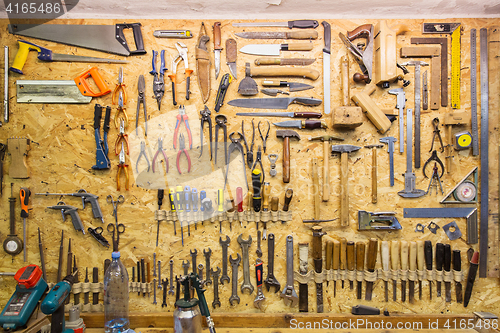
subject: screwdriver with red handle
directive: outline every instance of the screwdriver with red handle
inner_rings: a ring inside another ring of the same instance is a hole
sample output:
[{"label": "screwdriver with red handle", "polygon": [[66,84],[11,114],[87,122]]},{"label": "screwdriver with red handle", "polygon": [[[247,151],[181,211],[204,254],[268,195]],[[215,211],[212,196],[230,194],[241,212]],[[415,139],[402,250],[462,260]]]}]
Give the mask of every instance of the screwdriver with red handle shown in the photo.
[{"label": "screwdriver with red handle", "polygon": [[23,242],[24,262],[28,261],[27,260],[26,239],[27,228],[26,224],[26,220],[29,215],[28,208],[29,202],[29,198],[31,195],[31,191],[27,188],[22,187],[20,190],[21,212],[21,216],[23,219]]}]

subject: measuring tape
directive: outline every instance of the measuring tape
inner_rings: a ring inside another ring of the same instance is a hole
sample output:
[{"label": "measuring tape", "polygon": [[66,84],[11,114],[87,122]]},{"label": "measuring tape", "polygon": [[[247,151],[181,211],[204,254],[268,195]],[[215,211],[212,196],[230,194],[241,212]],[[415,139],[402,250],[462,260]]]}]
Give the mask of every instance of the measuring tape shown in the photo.
[{"label": "measuring tape", "polygon": [[459,25],[453,32],[451,36],[451,92],[451,104],[453,109],[460,109],[460,80],[461,58],[461,26]]},{"label": "measuring tape", "polygon": [[470,132],[466,131],[466,132],[455,133],[455,144],[456,145],[455,149],[458,150],[462,150],[470,148],[472,143],[472,136]]}]

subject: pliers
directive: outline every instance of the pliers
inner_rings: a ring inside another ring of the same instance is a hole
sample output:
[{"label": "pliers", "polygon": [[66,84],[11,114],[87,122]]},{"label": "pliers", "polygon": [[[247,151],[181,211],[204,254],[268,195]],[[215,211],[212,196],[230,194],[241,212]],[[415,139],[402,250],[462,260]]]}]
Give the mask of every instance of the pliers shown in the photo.
[{"label": "pliers", "polygon": [[115,104],[116,104],[116,95],[120,93],[123,93],[123,100],[122,104],[126,104],[127,100],[127,95],[125,90],[125,86],[123,78],[123,69],[121,66],[119,70],[118,82],[114,90],[112,97],[112,103]]},{"label": "pliers", "polygon": [[253,118],[252,121],[252,129],[253,127],[252,141],[249,149],[245,136],[244,127],[244,122],[242,119],[242,129],[243,141],[244,141],[247,152],[247,163],[249,168],[253,168],[252,167],[254,161],[253,156],[253,151],[255,135],[255,128]]},{"label": "pliers", "polygon": [[162,153],[164,160],[166,164],[166,173],[168,173],[169,169],[169,161],[164,149],[163,148],[163,138],[159,137],[161,138],[158,138],[158,147],[156,152],[153,158],[152,164],[152,168],[153,174],[155,171],[155,166],[157,157],[160,152]]},{"label": "pliers", "polygon": [[224,140],[224,153],[225,151],[224,160],[224,164],[226,160],[228,155],[227,152],[227,117],[224,115],[220,114],[215,116],[215,120],[216,124],[215,129],[215,152],[214,156],[215,164],[217,164],[218,139],[218,133],[220,128],[224,129],[223,130]]},{"label": "pliers", "polygon": [[262,177],[261,183],[263,184],[265,180],[265,174],[263,166],[261,159],[262,155],[261,148],[260,144],[258,147],[258,150],[256,154],[256,158],[254,163],[251,169],[252,169],[252,173],[255,168],[256,168],[257,164],[260,164],[261,171]]},{"label": "pliers", "polygon": [[[244,176],[247,186],[247,190],[249,189],[247,175],[246,176],[246,171],[244,155],[244,150],[241,141],[243,139],[243,135],[241,133],[237,132],[232,132],[229,136],[230,141],[231,139],[231,144],[229,145],[228,152],[226,159],[226,172],[225,179],[224,188],[226,187],[229,167],[231,153],[236,149],[241,153],[243,166]],[[237,138],[233,137],[236,133],[239,137]]]},{"label": "pliers", "polygon": [[116,179],[117,185],[117,189],[119,192],[120,188],[120,175],[122,171],[122,169],[125,175],[126,183],[126,190],[129,190],[129,179],[128,166],[129,165],[125,164],[126,160],[124,148],[124,144],[122,141],[121,146],[121,150],[119,154],[119,161]]},{"label": "pliers", "polygon": [[185,112],[185,106],[181,105],[178,110],[179,114],[177,115],[177,119],[174,132],[174,136],[173,145],[174,149],[177,149],[177,138],[180,126],[183,121],[185,124],[188,136],[189,144],[189,149],[192,149],[192,139],[190,127],[188,121],[188,117]]},{"label": "pliers", "polygon": [[156,59],[158,52],[153,50],[152,66],[153,70],[149,72],[154,76],[153,85],[153,89],[155,97],[157,101],[159,111],[161,106],[161,101],[163,97],[164,93],[164,73],[167,69],[165,66],[165,51],[162,49],[160,53],[161,65],[159,72],[156,71]]},{"label": "pliers", "polygon": [[183,153],[186,155],[188,163],[188,173],[190,172],[191,168],[191,162],[190,157],[188,152],[185,148],[185,142],[184,135],[182,134],[180,134],[179,139],[179,150],[177,154],[176,163],[176,164],[179,174],[183,174],[182,173],[180,169],[179,161],[182,154]]},{"label": "pliers", "polygon": [[138,165],[141,158],[144,154],[144,157],[146,161],[148,166],[147,170],[149,173],[150,167],[150,163],[146,153],[146,148],[145,141],[141,141],[140,144],[140,153],[138,158],[136,162],[136,172],[139,173],[138,169]]},{"label": "pliers", "polygon": [[267,121],[268,127],[268,129],[265,137],[263,136],[261,131],[260,126],[261,121],[259,121],[258,126],[259,133],[261,138],[263,142],[263,150],[265,154],[266,152],[266,142],[269,136],[270,129],[270,125],[269,121]]},{"label": "pliers", "polygon": [[190,94],[190,76],[193,70],[189,69],[188,60],[187,55],[188,49],[186,45],[177,41],[175,45],[179,53],[172,61],[172,70],[173,74],[168,76],[172,81],[172,85],[173,105],[177,105],[177,96],[175,87],[176,85],[176,81],[177,75],[176,77],[177,65],[182,61],[184,61],[186,81],[186,100],[189,100]]},{"label": "pliers", "polygon": [[118,135],[117,134],[117,139],[115,145],[115,155],[117,155],[119,154],[118,150],[121,142],[123,147],[123,142],[127,143],[126,144],[127,150],[127,155],[129,155],[129,145],[128,136],[124,131],[125,128],[124,121],[123,119],[120,119],[120,131]]},{"label": "pliers", "polygon": [[143,75],[140,75],[138,81],[138,98],[137,102],[136,123],[136,135],[138,135],[138,126],[139,116],[140,106],[142,102],[144,108],[145,128],[145,136],[147,136],[147,113],[145,95],[145,80]]},{"label": "pliers", "polygon": [[124,125],[124,129],[128,127],[128,116],[126,112],[125,113],[124,103],[124,99],[122,91],[120,91],[119,94],[118,102],[118,106],[114,118],[115,128],[119,129],[118,122],[118,121],[120,113],[123,113],[123,117],[125,121]]},{"label": "pliers", "polygon": [[207,106],[203,107],[205,109],[200,111],[201,119],[200,131],[201,149],[199,159],[202,155],[203,151],[203,133],[204,123],[207,122],[208,124],[209,133],[210,151],[210,160],[212,160],[213,149],[212,146],[212,130],[211,111],[209,110]]}]

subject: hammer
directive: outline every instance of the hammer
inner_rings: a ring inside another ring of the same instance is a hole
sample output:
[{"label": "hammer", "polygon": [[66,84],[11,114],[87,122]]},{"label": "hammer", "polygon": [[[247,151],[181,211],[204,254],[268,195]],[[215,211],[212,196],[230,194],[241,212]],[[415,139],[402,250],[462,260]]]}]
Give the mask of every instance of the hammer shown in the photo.
[{"label": "hammer", "polygon": [[330,193],[329,167],[329,156],[328,148],[330,142],[334,140],[344,141],[344,139],[336,136],[325,135],[323,136],[311,137],[307,140],[311,141],[314,140],[319,140],[323,141],[323,196],[322,200],[325,202],[329,201]]},{"label": "hammer", "polygon": [[290,130],[276,130],[276,138],[283,138],[283,183],[290,183],[290,138],[296,137],[300,141],[300,136],[296,131]]},{"label": "hammer", "polygon": [[358,150],[362,147],[351,145],[345,145],[332,145],[331,151],[333,156],[334,153],[341,153],[341,200],[340,211],[341,226],[349,226],[349,206],[348,183],[348,154]]},{"label": "hammer", "polygon": [[365,148],[371,148],[372,150],[372,203],[377,203],[377,157],[376,148],[381,148],[385,147],[381,144],[374,144],[370,145],[366,145]]}]

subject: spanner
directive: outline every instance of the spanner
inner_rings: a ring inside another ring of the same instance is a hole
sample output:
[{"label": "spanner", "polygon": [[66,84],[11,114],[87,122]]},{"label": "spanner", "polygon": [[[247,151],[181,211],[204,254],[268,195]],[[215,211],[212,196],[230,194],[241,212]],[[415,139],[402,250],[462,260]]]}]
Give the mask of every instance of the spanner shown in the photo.
[{"label": "spanner", "polygon": [[204,266],[201,262],[197,267],[198,267],[198,275],[199,279],[201,282],[200,281],[200,286],[203,287],[204,282],[203,278],[203,274]]},{"label": "spanner", "polygon": [[257,257],[255,267],[256,274],[257,294],[256,298],[254,300],[254,306],[262,310],[261,308],[261,304],[265,299],[265,297],[262,290],[263,275],[263,264],[261,259]]},{"label": "spanner", "polygon": [[249,262],[249,248],[252,242],[252,239],[250,235],[249,236],[248,240],[243,240],[242,235],[243,234],[240,234],[237,239],[237,240],[240,245],[242,249],[243,270],[243,274],[244,280],[242,285],[241,286],[241,291],[243,294],[245,290],[249,290],[249,293],[252,294],[254,289],[254,287],[251,283],[250,277]]},{"label": "spanner", "polygon": [[196,274],[197,264],[197,249],[196,249],[193,251],[190,250],[190,252],[192,259],[192,270],[194,274]]},{"label": "spanner", "polygon": [[238,252],[237,254],[237,258],[233,260],[232,256],[228,257],[232,267],[232,277],[233,281],[232,286],[232,294],[229,299],[231,306],[233,305],[233,301],[237,301],[238,305],[240,303],[240,299],[237,293],[238,293],[238,288],[237,290],[238,282],[238,268],[241,261],[241,257]]},{"label": "spanner", "polygon": [[288,306],[294,307],[298,302],[298,297],[294,289],[293,268],[293,239],[292,235],[288,235],[286,239],[286,250],[287,272],[287,279],[286,286],[280,296],[285,299],[285,304],[290,305]]},{"label": "spanner", "polygon": [[211,276],[213,277],[214,281],[214,300],[212,303],[213,308],[215,309],[218,304],[219,308],[221,305],[219,298],[219,292],[218,287],[219,280],[218,282],[220,271],[221,271],[219,267],[218,266],[216,271],[215,271],[212,269],[210,269]]},{"label": "spanner", "polygon": [[261,238],[260,240],[261,235],[261,231],[259,230],[257,230],[257,248],[256,253],[259,258],[262,257],[262,253],[263,255],[261,248]]},{"label": "spanner", "polygon": [[156,253],[153,253],[153,277],[154,277],[158,276],[156,274]]},{"label": "spanner", "polygon": [[230,282],[230,279],[227,273],[227,259],[228,255],[227,250],[230,243],[230,237],[226,235],[226,240],[222,242],[222,238],[220,236],[220,244],[222,248],[222,275],[220,279],[220,283],[223,285],[225,281]]},{"label": "spanner", "polygon": [[174,261],[172,259],[169,261],[170,267],[170,288],[168,292],[168,294],[173,295],[175,294],[174,290],[173,281],[173,265]]},{"label": "spanner", "polygon": [[167,298],[167,293],[168,279],[166,279],[161,281],[163,286],[163,297],[162,308],[167,306],[166,300]]},{"label": "spanner", "polygon": [[188,259],[186,263],[183,259],[182,266],[184,270],[184,275],[188,275],[188,271],[190,263]]},{"label": "spanner", "polygon": [[156,283],[157,279],[155,277],[153,280],[153,294],[154,298],[153,303],[155,305],[157,304],[156,295]]},{"label": "spanner", "polygon": [[158,261],[158,288],[161,289],[162,289],[162,285],[161,272],[161,261]]},{"label": "spanner", "polygon": [[204,248],[203,252],[205,257],[206,264],[205,265],[207,274],[206,278],[204,282],[205,285],[211,285],[212,283],[212,282],[210,274],[210,259],[212,251],[209,247],[207,252]]},{"label": "spanner", "polygon": [[279,292],[280,290],[280,284],[275,277],[273,271],[274,273],[274,253],[275,241],[274,234],[270,233],[268,236],[268,273],[267,277],[264,282],[265,282],[267,290],[268,292],[270,289],[270,287],[275,287],[275,293]]}]

